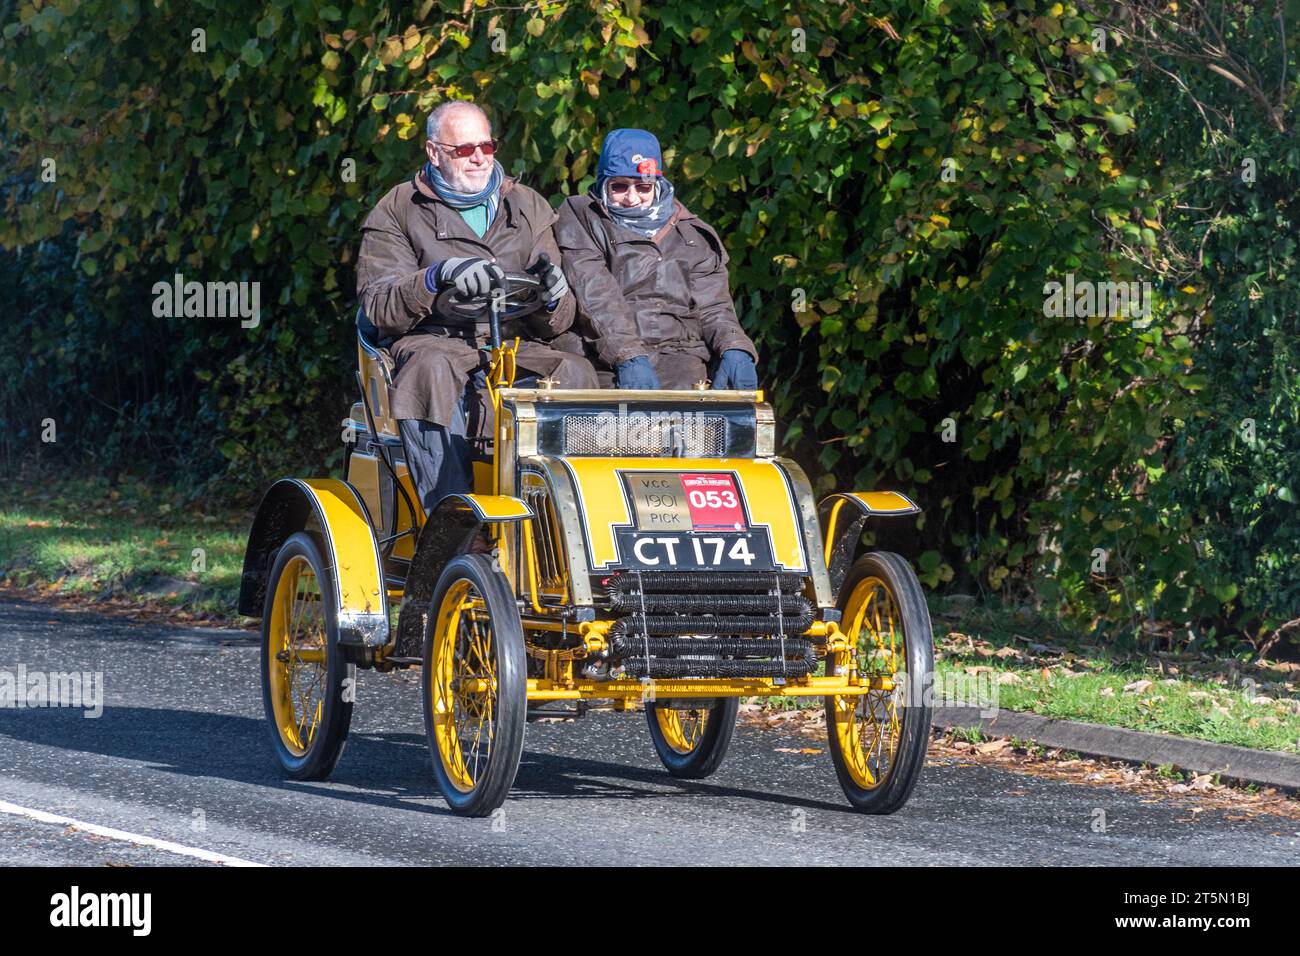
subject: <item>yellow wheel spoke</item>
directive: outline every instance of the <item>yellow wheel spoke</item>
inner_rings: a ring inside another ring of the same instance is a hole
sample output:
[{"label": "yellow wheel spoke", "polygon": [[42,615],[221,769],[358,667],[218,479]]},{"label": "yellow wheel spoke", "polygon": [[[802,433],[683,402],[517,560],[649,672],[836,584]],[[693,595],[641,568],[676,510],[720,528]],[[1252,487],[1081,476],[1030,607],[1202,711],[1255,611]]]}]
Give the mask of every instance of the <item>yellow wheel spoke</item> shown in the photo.
[{"label": "yellow wheel spoke", "polygon": [[[319,579],[307,558],[299,554],[291,559],[282,570],[271,596],[271,622],[267,640],[270,695],[275,721],[283,743],[296,756],[303,756],[310,750],[323,719],[328,672],[328,642]],[[303,653],[311,653],[313,660],[303,660]]]},{"label": "yellow wheel spoke", "polygon": [[[900,742],[901,726],[896,691],[873,690],[856,698],[836,697],[828,718],[846,769],[855,783],[863,789],[872,789],[881,785],[890,775]],[[859,673],[875,677],[889,677],[896,688],[905,678],[906,635],[901,632],[897,601],[885,582],[877,577],[866,577],[857,583],[846,606],[847,637],[856,655]]]},{"label": "yellow wheel spoke", "polygon": [[656,723],[665,741],[672,750],[684,754],[694,751],[702,739],[708,716],[708,710],[696,709],[681,711],[665,707],[655,709]]},{"label": "yellow wheel spoke", "polygon": [[491,760],[494,735],[495,696],[497,692],[493,628],[485,613],[487,606],[468,579],[455,583],[444,597],[435,626],[434,643],[434,679],[432,683],[433,705],[439,725],[435,737],[444,769],[457,787],[467,792],[475,787],[483,770]]}]

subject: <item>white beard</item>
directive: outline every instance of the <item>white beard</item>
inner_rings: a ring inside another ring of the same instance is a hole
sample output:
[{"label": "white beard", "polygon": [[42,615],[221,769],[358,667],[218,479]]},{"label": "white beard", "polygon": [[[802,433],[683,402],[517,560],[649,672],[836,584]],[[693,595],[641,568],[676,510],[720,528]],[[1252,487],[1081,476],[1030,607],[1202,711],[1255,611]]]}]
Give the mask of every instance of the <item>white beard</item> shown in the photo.
[{"label": "white beard", "polygon": [[484,172],[480,181],[476,183],[472,181],[462,171],[454,171],[446,166],[440,166],[439,170],[448,183],[455,191],[465,193],[477,193],[485,187],[490,179],[493,167],[489,165],[484,168]]}]

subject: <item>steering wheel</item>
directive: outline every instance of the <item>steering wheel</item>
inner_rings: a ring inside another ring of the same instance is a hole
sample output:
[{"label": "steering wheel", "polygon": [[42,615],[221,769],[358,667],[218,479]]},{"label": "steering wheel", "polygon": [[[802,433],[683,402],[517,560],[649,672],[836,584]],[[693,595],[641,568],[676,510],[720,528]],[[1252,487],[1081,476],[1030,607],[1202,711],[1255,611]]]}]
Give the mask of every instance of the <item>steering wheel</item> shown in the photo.
[{"label": "steering wheel", "polygon": [[[501,319],[515,319],[532,314],[544,306],[541,280],[533,274],[525,272],[506,272],[501,289]],[[454,288],[448,288],[438,293],[434,305],[435,313],[448,322],[458,321],[470,325],[487,322],[490,317],[490,293],[467,299],[461,298]]]}]

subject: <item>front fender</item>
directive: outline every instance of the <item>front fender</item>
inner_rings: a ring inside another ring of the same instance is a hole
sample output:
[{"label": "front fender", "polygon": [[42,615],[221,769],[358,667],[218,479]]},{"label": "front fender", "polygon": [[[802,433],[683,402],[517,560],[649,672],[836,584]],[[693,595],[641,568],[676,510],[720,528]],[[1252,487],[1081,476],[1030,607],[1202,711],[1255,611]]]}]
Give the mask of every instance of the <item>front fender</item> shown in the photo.
[{"label": "front fender", "polygon": [[324,555],[330,566],[340,643],[372,647],[386,644],[389,636],[386,589],[380,551],[365,504],[350,483],[336,479],[285,479],[277,481],[266,493],[256,513],[246,549],[238,608],[241,614],[260,618],[263,613],[270,569],[276,554],[288,537],[307,528],[313,519],[322,530]]},{"label": "front fender", "polygon": [[840,492],[829,496],[820,503],[818,509],[823,530],[824,557],[833,593],[837,595],[845,576],[855,557],[864,524],[871,517],[889,517],[921,513],[921,509],[907,496],[893,491]]},{"label": "front fender", "polygon": [[439,501],[423,526],[404,584],[402,604],[399,611],[395,657],[415,657],[421,655],[425,622],[438,580],[444,568],[457,555],[469,551],[480,530],[487,524],[521,521],[533,517],[533,511],[520,499],[503,495],[452,494]]}]

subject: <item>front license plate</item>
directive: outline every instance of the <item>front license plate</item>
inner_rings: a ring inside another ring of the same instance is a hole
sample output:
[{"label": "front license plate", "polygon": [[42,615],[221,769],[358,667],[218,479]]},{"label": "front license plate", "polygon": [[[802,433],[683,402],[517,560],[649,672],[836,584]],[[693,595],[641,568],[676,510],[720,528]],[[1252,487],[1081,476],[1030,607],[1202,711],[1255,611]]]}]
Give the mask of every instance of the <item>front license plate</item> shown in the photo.
[{"label": "front license plate", "polygon": [[775,567],[766,534],[757,532],[663,534],[640,532],[633,527],[616,530],[621,567],[649,570],[767,570]]}]

